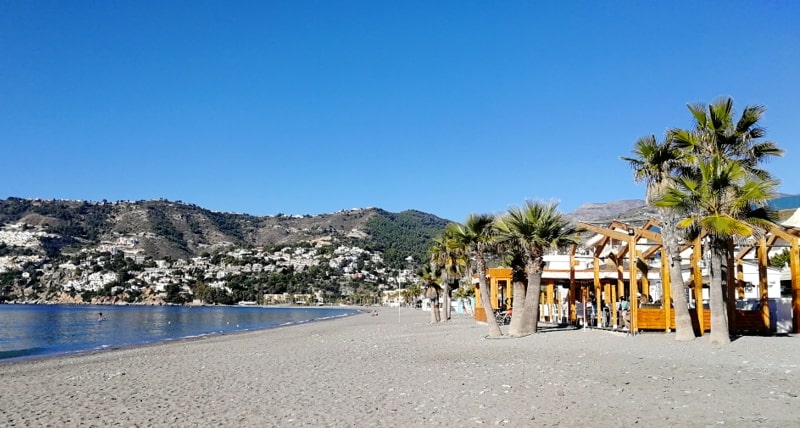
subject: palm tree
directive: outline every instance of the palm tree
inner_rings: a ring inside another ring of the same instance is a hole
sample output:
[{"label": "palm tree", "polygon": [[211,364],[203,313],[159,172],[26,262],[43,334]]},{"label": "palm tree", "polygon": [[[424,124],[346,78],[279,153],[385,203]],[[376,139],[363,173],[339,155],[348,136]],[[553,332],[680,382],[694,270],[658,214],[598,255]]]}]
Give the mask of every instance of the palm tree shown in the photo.
[{"label": "palm tree", "polygon": [[730,334],[725,299],[727,291],[722,289],[722,262],[730,252],[734,238],[758,234],[771,224],[772,213],[764,207],[766,201],[774,195],[778,183],[760,165],[771,157],[783,155],[783,151],[773,142],[759,141],[767,132],[757,124],[765,110],[763,106],[746,106],[740,118],[734,122],[733,100],[727,96],[708,105],[698,104],[688,106],[695,121],[693,130],[672,130],[672,142],[684,152],[691,170],[685,172],[655,205],[676,208],[686,217],[678,225],[685,227],[695,226],[708,234],[711,257],[711,275],[710,294],[712,317],[711,342],[721,344],[730,343]]},{"label": "palm tree", "polygon": [[411,284],[405,289],[404,296],[408,305],[410,306],[415,303],[417,298],[421,293],[421,289],[418,284]]},{"label": "palm tree", "polygon": [[733,98],[723,97],[707,106],[699,103],[687,106],[695,120],[695,127],[691,130],[676,129],[671,131],[671,137],[674,144],[692,157],[709,159],[714,156],[738,161],[748,173],[763,180],[771,180],[771,175],[766,171],[758,166],[772,157],[782,156],[784,152],[774,142],[758,140],[766,135],[766,130],[757,124],[766,109],[762,106],[746,106],[739,120],[734,123]]},{"label": "palm tree", "polygon": [[451,319],[450,297],[452,284],[456,283],[463,273],[463,267],[467,262],[466,253],[462,244],[456,239],[453,236],[455,232],[455,224],[451,223],[440,236],[434,239],[434,242],[429,250],[432,269],[440,273],[441,277],[440,281],[443,289],[445,313],[445,320]]},{"label": "palm tree", "polygon": [[656,205],[680,210],[688,215],[679,224],[680,228],[696,227],[707,233],[711,259],[710,278],[711,343],[722,345],[730,343],[730,332],[725,301],[726,295],[723,285],[722,266],[730,249],[730,244],[735,237],[742,238],[763,233],[771,224],[772,213],[763,207],[766,201],[773,197],[777,182],[770,180],[763,180],[748,174],[740,163],[715,157],[708,160],[701,159],[697,165],[698,175],[678,177],[674,187],[668,189]]},{"label": "palm tree", "polygon": [[494,224],[494,216],[487,214],[470,214],[464,225],[458,224],[452,226],[452,237],[458,245],[464,248],[472,261],[474,261],[479,283],[481,300],[483,304],[489,330],[489,337],[502,337],[502,332],[495,318],[491,303],[491,299],[486,279],[486,265],[485,258],[486,254],[492,247],[495,233]]},{"label": "palm tree", "polygon": [[431,323],[437,323],[441,321],[441,316],[439,302],[439,298],[441,295],[441,288],[436,282],[436,278],[437,276],[434,269],[429,265],[423,267],[420,273],[421,278],[425,288],[425,298],[429,299],[431,304]]},{"label": "palm tree", "polygon": [[[507,243],[520,249],[524,260],[526,277],[528,281],[523,306],[519,309],[515,309],[515,316],[521,317],[519,330],[514,332],[518,337],[538,332],[539,307],[541,278],[544,267],[544,254],[546,249],[555,249],[577,243],[577,234],[580,230],[572,225],[564,215],[558,211],[558,204],[554,202],[547,203],[527,201],[524,208],[511,208],[508,213],[495,223],[499,231],[497,241]],[[522,313],[517,316],[517,310]]]},{"label": "palm tree", "polygon": [[[634,157],[622,157],[622,160],[627,161],[633,171],[635,182],[646,182],[646,203],[650,205],[664,194],[665,189],[673,184],[673,176],[679,174],[683,167],[681,162],[684,158],[683,153],[673,144],[671,139],[667,138],[664,142],[658,142],[654,135],[643,137],[636,141],[633,152]],[[681,341],[693,340],[695,336],[686,298],[686,289],[682,275],[680,245],[677,227],[678,216],[674,210],[659,206],[657,216],[660,223],[661,232],[663,243],[663,250],[669,263],[669,278],[674,290],[679,291],[675,294],[674,307],[676,329],[676,340]],[[671,303],[665,301],[664,306]]]}]

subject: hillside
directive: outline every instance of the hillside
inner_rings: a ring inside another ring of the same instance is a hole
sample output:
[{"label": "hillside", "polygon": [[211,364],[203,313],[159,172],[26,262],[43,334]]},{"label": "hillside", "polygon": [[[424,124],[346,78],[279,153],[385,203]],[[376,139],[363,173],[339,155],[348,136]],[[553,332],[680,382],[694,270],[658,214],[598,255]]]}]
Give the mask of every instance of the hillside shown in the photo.
[{"label": "hillside", "polygon": [[196,300],[212,303],[234,303],[240,301],[267,301],[267,296],[285,294],[315,295],[314,299],[378,296],[380,288],[414,283],[414,273],[425,260],[432,238],[442,232],[448,221],[419,211],[389,212],[377,208],[349,210],[313,216],[258,216],[215,212],[193,205],[163,200],[130,202],[45,201],[10,198],[0,202],[0,300],[117,303],[179,303]]},{"label": "hillside", "polygon": [[253,216],[242,214],[214,212],[194,205],[162,200],[130,202],[117,202],[45,201],[10,198],[0,201],[0,226],[16,223],[21,223],[55,235],[49,244],[67,252],[126,239],[134,239],[145,254],[156,259],[167,257],[178,259],[193,257],[231,247],[246,246],[269,246],[307,242],[354,242],[383,251],[388,250],[396,255],[388,257],[394,262],[402,263],[405,258],[411,256],[421,261],[431,238],[442,231],[447,221],[432,215],[414,211],[395,213],[373,208],[310,216]]},{"label": "hillside", "polygon": [[582,205],[577,209],[569,213],[568,216],[575,221],[590,222],[606,221],[615,218],[621,214],[627,212],[640,208],[645,207],[645,200],[622,200],[603,203],[586,203]]}]

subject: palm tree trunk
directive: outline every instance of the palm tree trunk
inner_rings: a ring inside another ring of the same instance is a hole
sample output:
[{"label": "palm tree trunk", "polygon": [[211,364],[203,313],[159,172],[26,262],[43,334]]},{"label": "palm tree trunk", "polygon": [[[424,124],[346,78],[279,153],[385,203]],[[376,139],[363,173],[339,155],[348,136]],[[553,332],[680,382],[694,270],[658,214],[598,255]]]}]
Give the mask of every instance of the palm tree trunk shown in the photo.
[{"label": "palm tree trunk", "polygon": [[512,315],[508,332],[510,336],[518,337],[523,335],[523,321],[525,314],[528,310],[527,306],[525,305],[526,289],[524,282],[513,280]]},{"label": "palm tree trunk", "polygon": [[726,345],[730,343],[730,332],[728,323],[727,310],[724,290],[723,292],[722,269],[723,260],[726,260],[725,254],[726,242],[717,238],[711,238],[711,270],[710,293],[711,329],[710,340],[712,344],[719,345]]},{"label": "palm tree trunk", "polygon": [[528,279],[528,284],[525,299],[525,307],[522,331],[522,335],[527,335],[537,333],[538,329],[539,314],[540,292],[541,278],[542,274],[541,269],[536,269],[530,264],[526,268]]},{"label": "palm tree trunk", "polygon": [[439,323],[441,319],[438,292],[437,297],[430,299],[431,307],[431,323]]},{"label": "palm tree trunk", "polygon": [[502,337],[502,332],[496,320],[492,306],[491,298],[486,280],[486,274],[485,263],[481,253],[476,256],[476,258],[481,300],[483,305],[489,329],[489,337]]},{"label": "palm tree trunk", "polygon": [[450,292],[451,288],[450,283],[448,278],[443,281],[443,295],[444,315],[444,319],[448,322],[451,318],[451,311]]},{"label": "palm tree trunk", "polygon": [[[696,337],[694,332],[686,298],[686,288],[683,278],[680,253],[674,214],[663,212],[666,210],[661,210],[661,230],[664,250],[670,263],[669,272],[671,289],[673,290],[672,298],[674,309],[676,336],[676,341],[691,341]],[[669,305],[671,302],[663,302],[664,305]]]}]

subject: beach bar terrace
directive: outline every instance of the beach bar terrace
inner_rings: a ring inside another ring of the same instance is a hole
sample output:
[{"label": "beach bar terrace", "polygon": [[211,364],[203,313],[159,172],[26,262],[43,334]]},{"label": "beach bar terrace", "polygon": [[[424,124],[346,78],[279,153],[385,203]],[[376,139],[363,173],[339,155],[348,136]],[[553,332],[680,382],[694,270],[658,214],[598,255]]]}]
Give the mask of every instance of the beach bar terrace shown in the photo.
[{"label": "beach bar terrace", "polygon": [[[553,254],[545,256],[546,265],[542,275],[540,321],[602,328],[617,329],[624,325],[616,304],[622,297],[630,302],[630,330],[634,333],[645,330],[671,332],[675,327],[673,304],[667,302],[680,302],[688,306],[696,336],[710,331],[708,263],[703,260],[704,235],[681,245],[683,279],[686,286],[684,290],[673,290],[662,239],[655,219],[641,225],[637,226],[615,221],[606,227],[582,223],[581,227],[594,234],[579,247],[574,245],[567,254]],[[727,314],[731,332],[741,334],[800,333],[800,256],[798,252],[799,229],[793,227],[780,226],[772,228],[763,238],[747,240],[748,244],[735,248],[726,264],[724,284],[727,288]],[[492,309],[499,310],[512,309],[512,270],[508,268],[489,268],[486,273]],[[789,266],[782,270],[769,267],[769,255],[789,249]],[[476,292],[475,320],[485,322],[484,304]]]}]

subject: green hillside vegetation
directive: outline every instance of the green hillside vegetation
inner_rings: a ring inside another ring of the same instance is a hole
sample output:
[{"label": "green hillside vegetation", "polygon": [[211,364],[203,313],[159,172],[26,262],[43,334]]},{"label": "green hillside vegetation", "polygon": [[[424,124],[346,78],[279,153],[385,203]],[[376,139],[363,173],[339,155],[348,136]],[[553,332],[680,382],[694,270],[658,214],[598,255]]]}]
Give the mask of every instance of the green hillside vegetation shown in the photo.
[{"label": "green hillside vegetation", "polygon": [[427,252],[434,237],[441,233],[449,222],[435,216],[415,210],[408,210],[396,214],[380,210],[378,214],[369,219],[366,224],[368,233],[372,236],[371,243],[373,249],[384,252],[384,258],[387,266],[394,269],[400,269],[407,265],[406,258],[411,255],[416,265],[427,261]]}]

